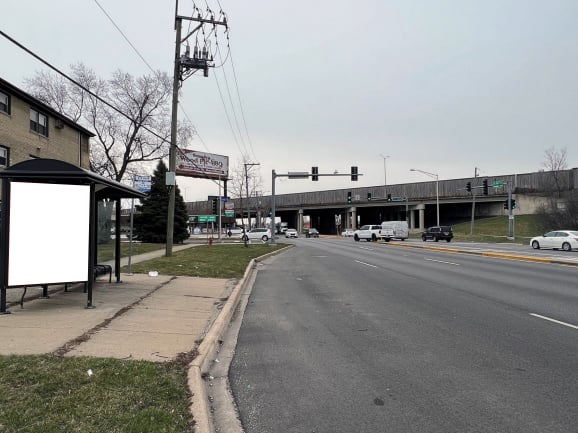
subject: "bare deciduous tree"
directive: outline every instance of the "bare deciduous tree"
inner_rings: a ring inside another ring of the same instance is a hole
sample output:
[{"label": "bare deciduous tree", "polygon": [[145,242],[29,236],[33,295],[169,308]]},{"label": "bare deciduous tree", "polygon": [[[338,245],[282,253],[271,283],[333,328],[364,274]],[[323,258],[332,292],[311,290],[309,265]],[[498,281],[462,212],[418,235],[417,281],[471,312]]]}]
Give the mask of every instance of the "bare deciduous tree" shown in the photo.
[{"label": "bare deciduous tree", "polygon": [[232,198],[241,198],[241,211],[243,215],[247,208],[247,203],[253,210],[257,205],[256,198],[258,195],[258,191],[262,191],[263,181],[258,171],[254,169],[246,168],[246,164],[250,164],[246,158],[238,161],[231,171],[228,183],[228,193]]},{"label": "bare deciduous tree", "polygon": [[[119,181],[139,170],[140,165],[166,157],[169,151],[171,114],[170,109],[170,101],[172,93],[172,82],[166,73],[158,72],[137,78],[118,70],[107,80],[98,77],[95,72],[83,64],[71,65],[71,77],[81,85],[112,105],[126,115],[118,112],[73,83],[57,74],[48,72],[37,72],[35,76],[26,81],[30,93],[56,110],[94,132],[97,136],[92,140],[90,158],[92,170],[106,177]],[[191,125],[182,122],[179,126],[179,144],[188,141],[192,136],[194,131]]]},{"label": "bare deciduous tree", "polygon": [[544,153],[545,158],[542,164],[546,171],[551,173],[554,186],[557,196],[560,197],[562,190],[564,186],[561,177],[561,172],[567,169],[567,148],[558,149],[554,147],[550,147]]},{"label": "bare deciduous tree", "polygon": [[[30,93],[59,112],[95,133],[90,146],[90,159],[91,169],[98,174],[120,182],[139,172],[149,171],[150,167],[142,166],[167,156],[170,148],[172,80],[166,73],[158,72],[140,77],[136,77],[118,70],[107,80],[98,77],[95,72],[81,63],[72,65],[70,75],[80,86],[55,73],[47,72],[37,72],[35,76],[25,81]],[[99,243],[106,243],[110,241],[110,228],[113,202],[98,203],[103,210],[99,215]],[[183,148],[194,132],[192,125],[182,122],[178,127],[178,141]],[[112,107],[104,103],[100,99],[109,103]]]}]

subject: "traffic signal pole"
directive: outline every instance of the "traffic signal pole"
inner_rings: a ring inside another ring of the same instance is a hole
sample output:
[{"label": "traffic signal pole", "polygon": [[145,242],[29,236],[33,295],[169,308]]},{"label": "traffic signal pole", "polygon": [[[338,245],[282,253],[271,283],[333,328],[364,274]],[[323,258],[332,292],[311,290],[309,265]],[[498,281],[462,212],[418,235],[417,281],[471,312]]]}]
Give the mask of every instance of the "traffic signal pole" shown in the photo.
[{"label": "traffic signal pole", "polygon": [[364,175],[358,172],[358,167],[351,167],[351,174],[341,174],[337,173],[329,174],[320,174],[317,167],[312,167],[311,173],[307,172],[290,172],[282,174],[277,174],[273,168],[272,173],[272,185],[271,192],[272,190],[271,201],[271,220],[270,225],[272,230],[271,235],[270,243],[275,245],[275,183],[277,177],[286,177],[290,179],[306,179],[310,177],[314,180],[318,180],[318,177],[331,177],[350,176],[352,181],[358,181],[358,176],[362,176]]},{"label": "traffic signal pole", "polygon": [[508,210],[509,232],[509,236],[511,239],[515,239],[514,224],[514,217],[512,205],[512,193],[511,182],[507,181],[508,189]]}]

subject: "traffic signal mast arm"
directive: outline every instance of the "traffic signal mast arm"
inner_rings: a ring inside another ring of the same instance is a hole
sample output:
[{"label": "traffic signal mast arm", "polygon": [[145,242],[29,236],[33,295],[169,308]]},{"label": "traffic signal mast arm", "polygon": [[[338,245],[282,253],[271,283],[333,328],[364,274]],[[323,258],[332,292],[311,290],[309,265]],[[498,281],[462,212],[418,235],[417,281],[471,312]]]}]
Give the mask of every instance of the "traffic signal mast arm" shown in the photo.
[{"label": "traffic signal mast arm", "polygon": [[356,176],[363,176],[363,174],[357,172],[357,167],[351,167],[351,174],[331,173],[326,173],[326,174],[318,172],[318,167],[312,167],[311,173],[305,172],[291,172],[283,173],[275,173],[275,178],[280,177],[286,177],[290,179],[305,179],[311,177],[313,181],[317,181],[319,177],[336,177],[351,176],[352,180],[353,181],[357,180]]}]

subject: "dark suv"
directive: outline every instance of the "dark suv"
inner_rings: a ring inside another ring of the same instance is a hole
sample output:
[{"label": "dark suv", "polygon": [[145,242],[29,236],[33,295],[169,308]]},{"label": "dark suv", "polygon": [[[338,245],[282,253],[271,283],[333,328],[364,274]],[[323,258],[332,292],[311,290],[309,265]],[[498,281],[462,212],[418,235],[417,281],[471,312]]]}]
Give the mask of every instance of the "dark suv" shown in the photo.
[{"label": "dark suv", "polygon": [[453,239],[453,234],[451,226],[436,226],[427,228],[427,230],[422,233],[422,241],[431,240],[437,241],[441,240],[445,240],[449,242]]},{"label": "dark suv", "polygon": [[313,228],[310,228],[305,230],[306,237],[309,238],[314,237],[312,238],[317,238],[319,237],[319,233],[317,229]]}]

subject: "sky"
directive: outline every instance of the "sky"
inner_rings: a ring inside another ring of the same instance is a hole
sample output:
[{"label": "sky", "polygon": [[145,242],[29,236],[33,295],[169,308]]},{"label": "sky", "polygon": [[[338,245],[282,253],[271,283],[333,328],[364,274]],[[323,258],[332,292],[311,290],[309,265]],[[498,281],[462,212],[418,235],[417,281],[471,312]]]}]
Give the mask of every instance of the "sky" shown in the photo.
[{"label": "sky", "polygon": [[[477,167],[480,177],[542,170],[546,148],[567,149],[568,168],[578,167],[578,2],[574,0],[360,0],[352,3],[339,0],[248,1],[204,0],[194,3],[201,9],[223,10],[228,18],[230,51],[223,66],[210,69],[208,78],[198,74],[186,79],[181,90],[179,117],[190,119],[199,134],[187,148],[228,156],[231,168],[243,163],[243,154],[254,165],[250,170],[262,178],[261,193],[271,194],[273,173],[308,172],[316,165],[322,174],[348,174],[351,166],[359,166],[360,180],[353,183],[348,176],[322,177],[318,182],[277,177],[275,194],[429,181],[430,177],[411,168],[439,175],[439,179],[472,178]],[[117,69],[139,76],[151,73],[147,63],[154,69],[173,74],[175,0],[56,0],[50,3],[36,0],[1,0],[0,29],[63,71],[69,72],[71,64],[82,62],[106,79]],[[45,67],[0,35],[0,77],[26,90],[24,80]],[[185,201],[199,201],[219,193],[216,183],[206,180],[177,177]],[[179,15],[191,16],[193,1],[179,0]],[[227,39],[219,28],[216,41],[223,57],[227,54]],[[138,55],[110,20],[114,21],[137,51]]]}]

